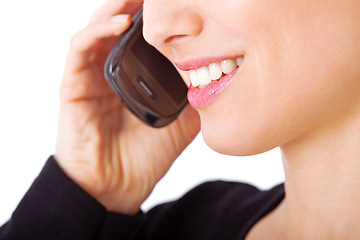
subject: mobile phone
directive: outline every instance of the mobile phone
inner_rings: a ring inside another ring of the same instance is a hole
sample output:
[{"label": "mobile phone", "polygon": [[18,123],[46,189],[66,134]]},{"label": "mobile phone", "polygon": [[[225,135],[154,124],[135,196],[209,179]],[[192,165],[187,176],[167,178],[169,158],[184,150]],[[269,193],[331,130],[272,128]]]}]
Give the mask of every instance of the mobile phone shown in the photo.
[{"label": "mobile phone", "polygon": [[127,108],[140,119],[150,126],[159,128],[167,125],[177,118],[187,104],[187,87],[180,75],[172,63],[153,47],[146,42],[142,34],[142,8],[133,18],[133,22],[130,28],[126,32],[121,35],[108,56],[105,66],[105,77],[108,83]]}]

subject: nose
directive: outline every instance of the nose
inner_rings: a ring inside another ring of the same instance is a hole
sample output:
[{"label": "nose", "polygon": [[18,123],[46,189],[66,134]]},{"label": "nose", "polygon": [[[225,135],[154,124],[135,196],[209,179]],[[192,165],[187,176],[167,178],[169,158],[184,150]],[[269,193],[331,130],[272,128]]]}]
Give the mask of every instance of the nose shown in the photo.
[{"label": "nose", "polygon": [[183,0],[179,1],[167,0],[145,0],[143,14],[144,24],[143,31],[144,37],[148,43],[156,47],[171,47],[187,39],[191,39],[201,34],[203,27],[203,20],[194,7],[190,7],[193,0]]}]

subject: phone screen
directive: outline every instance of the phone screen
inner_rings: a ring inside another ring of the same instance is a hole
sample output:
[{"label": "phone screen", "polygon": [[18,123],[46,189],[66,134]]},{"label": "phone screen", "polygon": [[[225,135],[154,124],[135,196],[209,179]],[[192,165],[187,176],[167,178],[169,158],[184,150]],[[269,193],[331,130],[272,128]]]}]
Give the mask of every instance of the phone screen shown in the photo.
[{"label": "phone screen", "polygon": [[167,93],[171,93],[170,97],[178,104],[182,103],[184,99],[184,92],[186,95],[187,89],[185,83],[181,80],[174,81],[175,79],[179,79],[178,73],[172,70],[175,67],[164,56],[153,47],[147,43],[141,33],[131,47],[131,50],[134,54],[138,60],[151,74],[154,78],[159,84]]},{"label": "phone screen", "polygon": [[175,120],[187,104],[187,87],[179,73],[170,61],[159,52],[152,46],[146,42],[142,34],[142,11],[140,10],[133,18],[133,24],[126,32],[121,35],[111,51],[107,59],[104,70],[106,79],[111,87],[127,108],[137,117],[149,125],[155,127],[163,127]]}]

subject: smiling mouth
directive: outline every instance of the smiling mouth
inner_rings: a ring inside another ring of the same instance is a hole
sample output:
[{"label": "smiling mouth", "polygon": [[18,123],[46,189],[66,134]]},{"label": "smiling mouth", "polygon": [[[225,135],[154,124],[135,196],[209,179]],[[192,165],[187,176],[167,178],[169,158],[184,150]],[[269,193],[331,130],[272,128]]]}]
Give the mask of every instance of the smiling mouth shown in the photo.
[{"label": "smiling mouth", "polygon": [[239,58],[230,59],[222,60],[224,61],[210,63],[209,65],[200,67],[201,68],[191,70],[189,71],[191,84],[194,87],[201,89],[211,85],[227,75],[228,74],[232,72],[242,64],[244,57],[237,57]]}]

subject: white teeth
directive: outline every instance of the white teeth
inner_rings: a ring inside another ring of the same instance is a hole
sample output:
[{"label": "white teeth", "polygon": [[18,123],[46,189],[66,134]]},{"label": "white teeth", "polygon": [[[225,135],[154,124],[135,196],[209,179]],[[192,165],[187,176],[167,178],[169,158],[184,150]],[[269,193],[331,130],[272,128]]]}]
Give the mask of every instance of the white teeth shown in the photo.
[{"label": "white teeth", "polygon": [[229,59],[231,60],[225,60],[221,62],[221,66],[222,70],[225,74],[228,74],[235,70],[237,67],[237,66],[235,62],[236,61]]},{"label": "white teeth", "polygon": [[208,67],[204,66],[202,67],[197,70],[196,69],[197,76],[199,83],[199,85],[206,85],[210,83],[211,82],[210,73]]},{"label": "white teeth", "polygon": [[220,65],[216,63],[212,63],[209,65],[209,69],[211,80],[215,80],[219,79],[222,75],[222,69]]},{"label": "white teeth", "polygon": [[197,75],[196,70],[190,70],[190,78],[192,86],[196,87],[199,86],[199,83]]},{"label": "white teeth", "polygon": [[237,66],[240,66],[241,65],[243,61],[243,57],[240,57],[236,59]]},{"label": "white teeth", "polygon": [[193,87],[197,87],[202,88],[208,85],[213,81],[220,79],[223,74],[228,74],[234,71],[237,67],[241,65],[243,61],[243,57],[238,57],[240,58],[226,60],[216,63],[212,63],[207,66],[204,66],[196,70],[190,70],[190,78],[191,84]]}]

